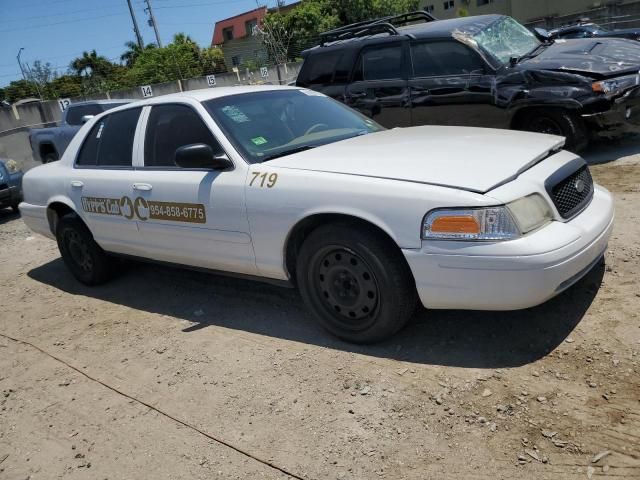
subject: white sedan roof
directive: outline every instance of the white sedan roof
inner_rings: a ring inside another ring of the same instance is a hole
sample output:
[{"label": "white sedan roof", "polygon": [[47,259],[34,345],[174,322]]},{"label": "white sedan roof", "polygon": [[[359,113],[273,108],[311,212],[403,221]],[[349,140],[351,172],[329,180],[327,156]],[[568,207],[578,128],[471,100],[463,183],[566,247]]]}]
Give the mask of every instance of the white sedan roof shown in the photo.
[{"label": "white sedan roof", "polygon": [[279,90],[299,90],[299,88],[286,86],[272,85],[252,85],[248,86],[219,87],[188,91],[160,96],[139,101],[128,105],[128,107],[135,106],[156,104],[163,103],[169,103],[181,100],[188,99],[195,100],[201,102],[217,98],[239,94]]}]

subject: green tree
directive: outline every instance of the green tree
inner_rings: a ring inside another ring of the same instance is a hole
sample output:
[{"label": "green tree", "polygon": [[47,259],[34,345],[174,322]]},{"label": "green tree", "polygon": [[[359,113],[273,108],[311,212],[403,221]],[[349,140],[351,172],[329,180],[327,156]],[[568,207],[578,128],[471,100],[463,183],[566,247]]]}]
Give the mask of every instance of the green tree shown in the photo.
[{"label": "green tree", "polygon": [[13,103],[19,100],[29,98],[37,98],[39,95],[35,83],[25,80],[19,80],[13,81],[5,88],[5,97],[8,102]]},{"label": "green tree", "polygon": [[142,85],[152,83],[160,83],[226,71],[222,51],[216,48],[202,49],[187,35],[178,32],[170,44],[162,48],[145,49],[139,55],[127,73],[128,81],[135,85]]},{"label": "green tree", "polygon": [[120,60],[125,63],[126,67],[131,67],[142,51],[147,49],[156,48],[156,43],[151,43],[147,45],[142,48],[136,42],[130,41],[125,43],[125,47],[128,49],[121,55]]},{"label": "green tree", "polygon": [[200,49],[200,61],[202,65],[202,75],[207,75],[217,73],[223,73],[227,71],[223,51],[219,48],[211,47],[211,48]]},{"label": "green tree", "polygon": [[105,57],[97,54],[96,50],[93,50],[89,52],[84,51],[82,56],[77,58],[72,61],[70,67],[77,75],[94,76],[94,75],[105,76],[109,75],[112,71],[115,65]]},{"label": "green tree", "polygon": [[344,25],[390,15],[396,15],[419,10],[420,0],[306,0],[285,14],[275,12],[267,15],[262,28],[263,41],[268,50],[272,60],[282,63],[273,52],[280,50],[286,45],[288,61],[300,56],[300,52],[316,43],[320,33]]},{"label": "green tree", "polygon": [[72,75],[66,74],[56,78],[46,85],[45,92],[46,99],[52,99],[82,96],[83,92],[82,83],[82,78],[77,75]]}]

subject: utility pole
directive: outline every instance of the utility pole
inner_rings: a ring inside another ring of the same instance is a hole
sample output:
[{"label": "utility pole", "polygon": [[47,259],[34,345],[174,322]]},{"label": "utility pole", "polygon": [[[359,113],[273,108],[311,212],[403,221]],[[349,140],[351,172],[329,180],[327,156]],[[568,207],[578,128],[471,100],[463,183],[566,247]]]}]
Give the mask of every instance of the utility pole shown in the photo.
[{"label": "utility pole", "polygon": [[27,80],[24,69],[23,67],[20,59],[22,51],[24,50],[24,47],[23,47],[21,48],[20,48],[18,53],[17,56],[17,60],[22,74],[23,78],[25,81]]},{"label": "utility pole", "polygon": [[162,48],[162,43],[161,41],[157,24],[153,11],[151,3],[151,0],[144,0],[147,5],[146,11],[149,13],[150,18],[148,24],[154,28],[156,39],[157,44],[159,48]]},{"label": "utility pole", "polygon": [[132,5],[131,0],[127,0],[128,5],[130,12],[133,24],[134,30],[137,40],[137,42],[141,50],[144,49],[144,44],[138,25],[135,15],[135,13]]}]

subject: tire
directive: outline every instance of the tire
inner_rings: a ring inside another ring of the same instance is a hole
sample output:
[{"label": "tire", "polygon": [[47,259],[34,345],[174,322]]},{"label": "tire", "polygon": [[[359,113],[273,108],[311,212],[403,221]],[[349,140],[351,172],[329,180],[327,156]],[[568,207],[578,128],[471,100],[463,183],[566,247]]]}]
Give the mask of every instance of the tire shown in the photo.
[{"label": "tire", "polygon": [[296,269],[298,286],[303,300],[323,326],[337,337],[353,343],[374,343],[391,337],[406,325],[414,312],[417,302],[417,293],[411,272],[397,246],[390,240],[371,228],[344,223],[337,223],[320,227],[312,232],[304,242],[298,256]]},{"label": "tire", "polygon": [[55,153],[48,153],[43,157],[42,162],[44,164],[50,163],[58,160],[58,155]]},{"label": "tire", "polygon": [[557,135],[566,137],[565,149],[575,152],[579,152],[587,147],[589,142],[588,132],[584,123],[580,117],[570,111],[559,109],[535,109],[526,113],[520,125],[521,130]]},{"label": "tire", "polygon": [[69,214],[62,217],[57,224],[56,235],[58,245],[63,261],[77,280],[86,285],[91,286],[102,284],[109,280],[113,275],[113,262],[100,246],[94,240],[89,230],[76,214]]}]

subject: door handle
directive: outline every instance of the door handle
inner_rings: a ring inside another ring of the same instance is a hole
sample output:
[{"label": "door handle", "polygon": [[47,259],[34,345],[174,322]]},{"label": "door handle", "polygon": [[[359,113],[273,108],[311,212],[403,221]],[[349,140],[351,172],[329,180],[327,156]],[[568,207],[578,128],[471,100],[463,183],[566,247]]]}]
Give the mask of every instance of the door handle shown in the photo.
[{"label": "door handle", "polygon": [[74,180],[70,182],[70,183],[73,188],[81,188],[85,185],[84,184],[82,181],[76,180]]},{"label": "door handle", "polygon": [[145,183],[137,183],[133,184],[133,190],[144,191],[151,191],[153,187],[152,186],[152,185]]},{"label": "door handle", "polygon": [[367,95],[367,93],[365,92],[353,92],[349,94],[352,98],[358,99],[361,98],[365,98]]}]

